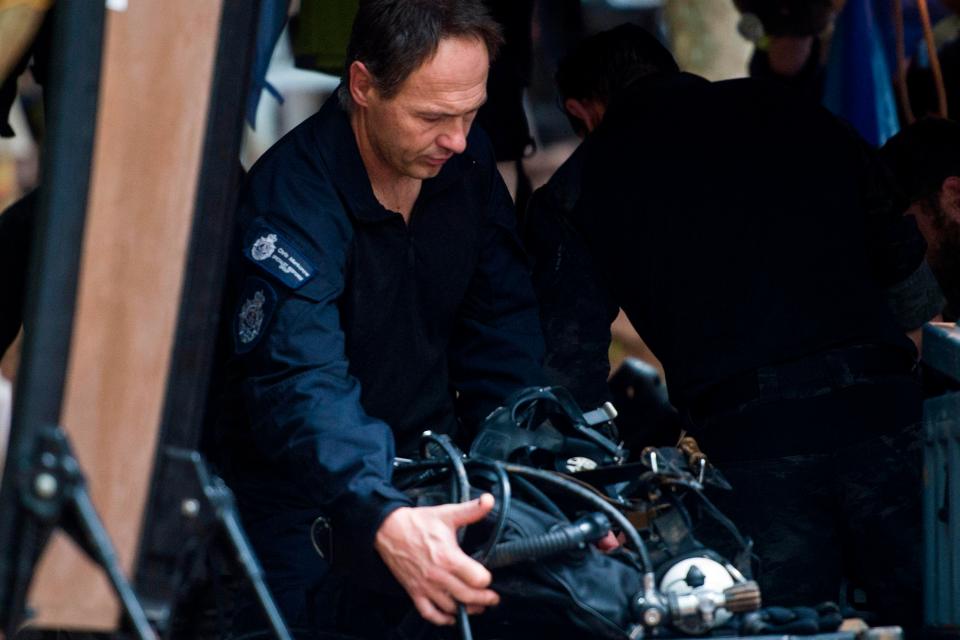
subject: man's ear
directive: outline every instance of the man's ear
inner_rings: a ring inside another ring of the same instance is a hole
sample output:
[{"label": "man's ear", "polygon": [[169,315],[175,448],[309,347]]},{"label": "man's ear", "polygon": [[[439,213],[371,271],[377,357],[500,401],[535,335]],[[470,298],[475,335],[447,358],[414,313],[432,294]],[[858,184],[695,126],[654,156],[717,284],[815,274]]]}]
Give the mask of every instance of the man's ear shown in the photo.
[{"label": "man's ear", "polygon": [[349,70],[349,91],[354,103],[359,106],[366,107],[370,104],[371,95],[376,91],[372,75],[365,65],[359,61],[355,61],[351,63]]},{"label": "man's ear", "polygon": [[593,131],[600,124],[601,115],[598,111],[596,102],[571,98],[566,98],[563,104],[567,112],[584,123],[588,133]]},{"label": "man's ear", "polygon": [[948,217],[956,222],[960,223],[960,176],[950,176],[945,179],[941,188],[940,200],[941,206]]}]

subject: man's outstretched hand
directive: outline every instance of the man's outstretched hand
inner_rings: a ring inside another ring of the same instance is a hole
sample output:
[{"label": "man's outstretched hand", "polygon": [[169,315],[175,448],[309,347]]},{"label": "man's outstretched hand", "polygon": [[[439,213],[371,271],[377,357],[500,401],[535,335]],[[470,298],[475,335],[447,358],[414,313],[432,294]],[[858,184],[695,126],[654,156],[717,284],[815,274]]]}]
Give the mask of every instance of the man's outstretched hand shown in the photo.
[{"label": "man's outstretched hand", "polygon": [[494,497],[488,493],[479,498],[465,503],[425,507],[406,507],[395,510],[385,519],[376,535],[375,547],[392,573],[407,592],[422,617],[436,625],[450,625],[454,623],[457,602],[466,605],[468,613],[475,614],[499,603],[499,596],[488,588],[493,578],[488,570],[461,550],[458,544],[456,533],[459,528],[480,521],[489,513],[494,505]]}]

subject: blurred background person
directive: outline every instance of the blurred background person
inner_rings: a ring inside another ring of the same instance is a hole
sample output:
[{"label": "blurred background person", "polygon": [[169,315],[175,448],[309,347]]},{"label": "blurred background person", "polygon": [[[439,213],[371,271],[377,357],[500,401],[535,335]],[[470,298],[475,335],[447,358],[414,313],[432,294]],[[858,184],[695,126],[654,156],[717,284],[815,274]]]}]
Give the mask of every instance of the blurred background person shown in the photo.
[{"label": "blurred background person", "polygon": [[817,102],[822,98],[823,87],[824,41],[828,36],[836,13],[843,0],[733,0],[742,15],[738,28],[741,34],[755,45],[749,65],[750,76],[772,78],[790,85],[807,98]]}]

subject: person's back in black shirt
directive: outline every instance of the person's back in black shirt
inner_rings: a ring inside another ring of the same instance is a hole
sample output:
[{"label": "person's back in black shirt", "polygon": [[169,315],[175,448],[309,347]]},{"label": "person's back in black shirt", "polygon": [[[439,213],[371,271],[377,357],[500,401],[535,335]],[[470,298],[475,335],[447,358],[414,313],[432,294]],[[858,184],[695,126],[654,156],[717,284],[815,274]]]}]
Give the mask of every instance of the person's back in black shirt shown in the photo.
[{"label": "person's back in black shirt", "polygon": [[[558,67],[557,81],[571,125],[589,133],[587,140],[544,192],[535,194],[524,239],[533,253],[550,369],[572,367],[587,377],[602,377],[612,310],[619,305],[664,366],[671,397],[702,449],[729,479],[733,493],[713,496],[718,507],[753,541],[760,564],[757,576],[766,605],[811,605],[839,598],[842,585],[861,590],[880,624],[920,624],[920,566],[915,554],[901,553],[920,544],[919,461],[920,392],[913,370],[916,351],[904,334],[938,313],[939,296],[915,294],[932,281],[920,235],[869,149],[841,122],[781,84],[747,79],[714,84],[679,71],[669,52],[640,28],[623,25],[587,39]],[[742,553],[705,525],[697,538],[727,558]],[[643,451],[645,424],[619,421],[617,426],[634,451]],[[592,380],[577,380],[582,391],[603,387]],[[884,571],[877,571],[877,557],[889,558]]]},{"label": "person's back in black shirt", "polygon": [[[583,166],[580,198],[570,218],[593,258],[600,280],[665,366],[673,402],[682,405],[706,387],[759,366],[791,360],[818,350],[853,344],[884,344],[911,354],[913,348],[899,325],[885,303],[883,289],[905,279],[922,264],[923,244],[910,220],[903,218],[896,203],[877,192],[877,177],[859,141],[828,113],[799,101],[786,89],[754,79],[712,83],[684,73],[643,77],[613,101],[603,122],[578,151],[576,161]],[[538,273],[553,268],[551,260],[537,255]]]}]

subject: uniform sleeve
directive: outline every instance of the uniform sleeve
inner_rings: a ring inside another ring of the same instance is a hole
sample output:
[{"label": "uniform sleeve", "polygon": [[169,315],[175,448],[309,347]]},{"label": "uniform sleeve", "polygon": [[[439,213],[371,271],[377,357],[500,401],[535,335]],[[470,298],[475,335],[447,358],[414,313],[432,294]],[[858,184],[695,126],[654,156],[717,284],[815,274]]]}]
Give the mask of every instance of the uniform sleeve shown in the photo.
[{"label": "uniform sleeve", "polygon": [[[300,253],[298,264],[311,274],[307,283],[289,285],[273,275],[286,275],[287,271],[270,272],[269,259],[258,265],[244,255],[241,266],[234,340],[241,374],[241,391],[254,446],[275,465],[295,470],[297,481],[321,511],[332,517],[336,547],[347,552],[334,555],[350,557],[357,551],[370,553],[376,531],[391,511],[413,503],[391,484],[395,441],[387,424],[366,414],[360,403],[360,383],[350,374],[337,303],[344,289],[344,266],[351,229],[348,221],[313,213],[338,204],[334,196],[322,193],[299,202],[295,194],[285,194],[278,204],[288,212],[268,217],[270,226],[258,234],[276,242],[277,247],[295,256]],[[310,226],[296,227],[297,213],[307,200],[312,202]],[[262,317],[251,320],[250,301],[261,304]],[[253,337],[257,320],[263,324],[262,333]],[[265,294],[257,299],[258,287],[266,287]],[[272,292],[275,296],[275,308],[270,309]]]},{"label": "uniform sleeve", "polygon": [[875,281],[883,289],[888,305],[903,330],[909,331],[919,327],[941,312],[945,304],[945,298],[925,258],[926,245],[913,217],[903,214],[909,204],[895,185],[895,181],[872,148],[858,138],[862,203],[866,217],[866,237],[868,256]]},{"label": "uniform sleeve", "polygon": [[516,390],[525,387],[546,384],[542,369],[543,347],[537,303],[532,288],[527,260],[517,235],[514,206],[499,174],[492,170],[486,219],[481,231],[478,265],[469,285],[451,341],[450,356],[451,382],[457,394],[458,414],[471,429]]},{"label": "uniform sleeve", "polygon": [[[611,341],[611,324],[618,311],[618,307],[598,276],[587,248],[563,210],[576,204],[565,201],[550,191],[557,186],[551,183],[536,192],[531,200],[523,236],[524,243],[533,261],[533,283],[541,309],[541,322],[546,347],[545,368],[550,384],[566,387],[582,407],[595,407],[610,399],[607,381],[610,372],[609,349]],[[556,179],[577,178],[558,174]]]}]

